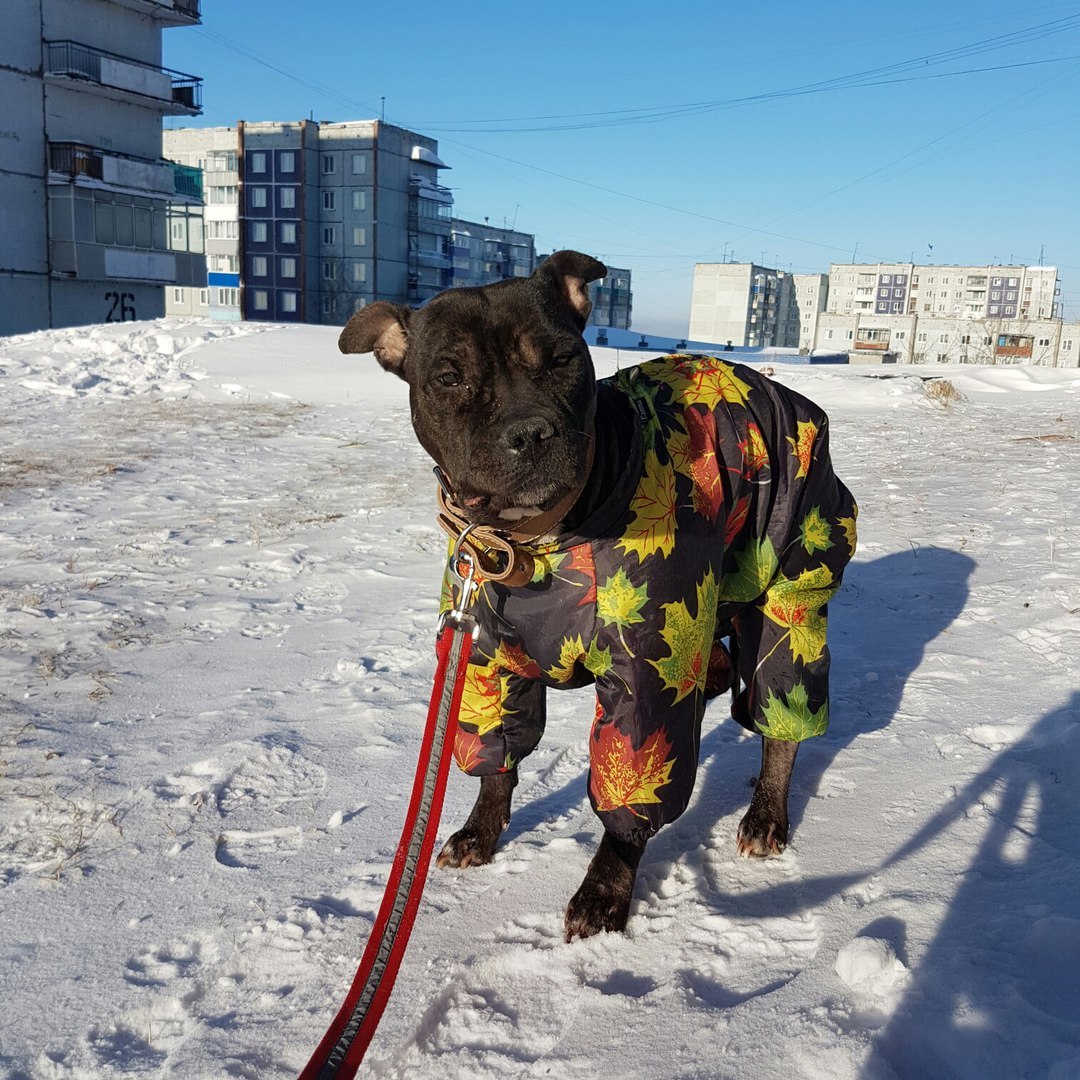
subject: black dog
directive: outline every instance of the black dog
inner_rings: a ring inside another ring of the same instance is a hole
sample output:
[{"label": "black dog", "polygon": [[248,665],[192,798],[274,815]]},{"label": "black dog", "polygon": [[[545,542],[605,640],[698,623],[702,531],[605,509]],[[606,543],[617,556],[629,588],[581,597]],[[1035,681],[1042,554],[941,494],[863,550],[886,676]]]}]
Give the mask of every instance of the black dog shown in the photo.
[{"label": "black dog", "polygon": [[798,743],[827,727],[829,654],[825,642],[826,606],[855,547],[855,504],[829,464],[826,416],[813,403],[747,368],[700,356],[665,356],[597,383],[582,332],[590,312],[587,284],[606,274],[601,262],[573,251],[550,256],[531,278],[442,293],[418,311],[378,301],[354,315],[340,336],[342,352],[374,352],[381,365],[407,381],[416,436],[444,473],[460,518],[510,537],[509,549],[527,553],[525,577],[483,582],[474,606],[481,628],[464,697],[456,755],[461,768],[481,778],[480,795],[465,824],[442,848],[440,867],[488,863],[508,821],[519,762],[538,744],[544,726],[544,689],[596,683],[597,709],[590,737],[590,799],[604,826],[603,840],[565,916],[566,940],[626,926],[636,873],[647,839],[686,808],[694,781],[704,702],[734,684],[733,716],[763,738],[762,769],[736,841],[742,855],[782,852],[788,835],[787,794]]}]

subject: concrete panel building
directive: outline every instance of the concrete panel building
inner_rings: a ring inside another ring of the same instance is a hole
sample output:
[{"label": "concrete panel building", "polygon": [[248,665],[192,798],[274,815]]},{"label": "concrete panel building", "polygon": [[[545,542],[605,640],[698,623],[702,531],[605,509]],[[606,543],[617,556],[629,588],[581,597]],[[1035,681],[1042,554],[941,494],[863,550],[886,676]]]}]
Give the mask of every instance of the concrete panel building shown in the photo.
[{"label": "concrete panel building", "polygon": [[[443,164],[435,140],[379,121],[338,122],[240,122],[236,127],[172,130],[164,138],[170,158],[207,169],[207,241],[211,276],[207,283],[211,313],[223,317],[343,324],[354,311],[377,298],[415,306],[452,283],[451,231],[452,195],[438,180]],[[195,300],[185,293],[170,302],[170,312],[189,312]]]},{"label": "concrete panel building", "polygon": [[161,120],[164,115],[197,115],[201,110],[201,80],[161,67],[162,31],[171,26],[194,25],[200,21],[199,0],[22,0],[4,7],[4,30],[0,37],[0,99],[6,104],[0,123],[0,335],[50,327],[157,317],[165,313],[165,289],[204,280],[201,178],[194,170],[179,168],[162,159]]},{"label": "concrete panel building", "polygon": [[589,294],[593,305],[589,319],[589,325],[626,329],[631,328],[632,312],[632,278],[630,270],[608,266],[606,277],[589,284]]},{"label": "concrete panel building", "polygon": [[798,323],[792,326],[791,307],[795,299],[791,274],[751,263],[700,263],[695,266],[688,337],[693,340],[727,342],[737,347],[786,346],[791,332],[797,337]]},{"label": "concrete panel building", "polygon": [[470,287],[481,286],[512,278],[530,277],[536,265],[535,240],[533,235],[515,230],[494,226],[485,221],[480,223],[461,219],[451,219],[451,246],[452,266],[450,274],[450,284],[455,287]]}]

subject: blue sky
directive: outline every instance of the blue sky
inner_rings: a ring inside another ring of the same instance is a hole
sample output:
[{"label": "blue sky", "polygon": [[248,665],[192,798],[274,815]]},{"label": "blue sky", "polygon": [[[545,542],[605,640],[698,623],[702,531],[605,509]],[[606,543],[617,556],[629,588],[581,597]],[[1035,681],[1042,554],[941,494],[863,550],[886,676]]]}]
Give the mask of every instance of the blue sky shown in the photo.
[{"label": "blue sky", "polygon": [[492,4],[369,4],[329,0],[303,7],[292,0],[203,0],[203,25],[165,33],[165,65],[204,77],[204,125],[268,119],[348,120],[378,116],[437,138],[459,216],[515,225],[536,235],[539,252],[573,246],[633,272],[635,329],[681,335],[687,330],[693,263],[733,257],[802,272],[827,271],[829,261],[1038,262],[1059,266],[1066,318],[1080,318],[1080,3],[937,2],[724,4],[716,2]]}]

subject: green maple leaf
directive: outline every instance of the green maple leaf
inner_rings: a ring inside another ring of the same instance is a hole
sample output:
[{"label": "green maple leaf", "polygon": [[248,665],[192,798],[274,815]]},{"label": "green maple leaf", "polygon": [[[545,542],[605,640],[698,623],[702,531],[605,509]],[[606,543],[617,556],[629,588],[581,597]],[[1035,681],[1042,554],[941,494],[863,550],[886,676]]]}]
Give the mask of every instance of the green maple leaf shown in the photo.
[{"label": "green maple leaf", "polygon": [[594,677],[599,678],[606,674],[610,671],[613,665],[611,648],[598,649],[595,639],[590,644],[582,664]]},{"label": "green maple leaf", "polygon": [[606,625],[618,627],[619,638],[628,654],[633,655],[623,636],[623,630],[628,627],[645,621],[640,611],[648,601],[647,585],[643,584],[639,587],[635,588],[625,571],[621,567],[615,575],[608,577],[604,584],[597,587],[597,615]]},{"label": "green maple leaf", "polygon": [[801,542],[806,552],[810,554],[816,551],[824,551],[834,546],[831,536],[831,525],[821,516],[820,507],[815,505],[803,519],[800,529]]},{"label": "green maple leaf", "polygon": [[774,622],[788,629],[787,637],[793,660],[800,660],[804,663],[812,663],[821,657],[826,641],[826,620],[820,611],[837,591],[832,572],[824,565],[804,572],[794,580],[781,576],[769,587],[763,606],[765,614]]},{"label": "green maple leaf", "polygon": [[771,540],[767,537],[761,540],[751,539],[743,549],[735,555],[737,570],[722,577],[719,589],[719,600],[748,603],[757,599],[765,592],[776,573],[778,566],[778,559]]},{"label": "green maple leaf", "polygon": [[765,719],[757,724],[760,731],[769,738],[798,742],[824,733],[827,728],[829,718],[827,701],[815,712],[810,712],[807,688],[800,682],[782,699],[769,690],[768,698],[763,710]]},{"label": "green maple leaf", "polygon": [[691,617],[687,604],[682,600],[663,605],[665,624],[660,635],[669,647],[670,655],[659,660],[648,661],[659,673],[666,689],[672,689],[676,691],[675,704],[692,692],[703,690],[714,633],[717,602],[717,586],[711,568],[696,587],[697,614]]}]

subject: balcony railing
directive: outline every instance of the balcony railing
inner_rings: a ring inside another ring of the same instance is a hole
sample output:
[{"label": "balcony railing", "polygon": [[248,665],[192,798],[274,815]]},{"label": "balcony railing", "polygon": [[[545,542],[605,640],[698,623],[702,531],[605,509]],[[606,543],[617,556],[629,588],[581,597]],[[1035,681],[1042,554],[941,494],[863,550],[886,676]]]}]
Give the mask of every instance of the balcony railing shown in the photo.
[{"label": "balcony railing", "polygon": [[177,195],[200,202],[203,198],[202,170],[167,161],[120,154],[83,144],[64,142],[51,142],[48,147],[50,171],[68,176],[74,180],[85,177],[117,186],[163,196]]},{"label": "balcony railing", "polygon": [[200,78],[103,51],[72,41],[48,42],[47,74],[55,76],[63,76],[90,81],[110,90],[151,99],[165,106],[163,112],[195,115],[202,110],[202,82]]}]

